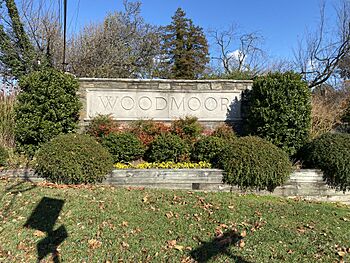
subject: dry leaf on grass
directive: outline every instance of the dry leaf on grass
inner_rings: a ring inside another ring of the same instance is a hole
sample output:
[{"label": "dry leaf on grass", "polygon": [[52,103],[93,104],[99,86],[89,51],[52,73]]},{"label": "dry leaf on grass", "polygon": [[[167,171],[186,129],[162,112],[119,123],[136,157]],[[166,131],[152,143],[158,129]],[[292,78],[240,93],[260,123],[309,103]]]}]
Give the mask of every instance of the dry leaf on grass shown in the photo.
[{"label": "dry leaf on grass", "polygon": [[39,230],[35,230],[33,234],[34,236],[39,237],[43,237],[47,235],[43,232]]},{"label": "dry leaf on grass", "polygon": [[183,251],[184,247],[180,245],[175,245],[174,248],[175,249],[179,251]]},{"label": "dry leaf on grass", "polygon": [[90,239],[88,242],[89,248],[92,249],[96,249],[100,247],[101,247],[102,243],[101,241],[94,239]]},{"label": "dry leaf on grass", "polygon": [[121,225],[123,227],[128,227],[128,222],[127,221],[123,221]]},{"label": "dry leaf on grass", "polygon": [[165,215],[168,219],[172,218],[174,216],[172,212],[170,211],[171,212],[167,212]]},{"label": "dry leaf on grass", "polygon": [[129,244],[123,241],[122,243],[121,241],[121,245],[123,249],[128,249],[130,247]]}]

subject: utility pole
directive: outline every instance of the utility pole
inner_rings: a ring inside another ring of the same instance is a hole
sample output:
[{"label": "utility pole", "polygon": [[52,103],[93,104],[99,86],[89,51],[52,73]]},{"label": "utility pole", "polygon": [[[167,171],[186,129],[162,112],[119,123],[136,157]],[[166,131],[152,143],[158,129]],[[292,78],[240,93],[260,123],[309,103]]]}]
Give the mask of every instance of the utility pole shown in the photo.
[{"label": "utility pole", "polygon": [[67,0],[64,0],[63,4],[64,6],[64,13],[63,24],[64,30],[63,28],[64,33],[63,40],[63,59],[62,64],[64,73],[66,70],[66,64],[67,66],[66,59],[66,29],[67,13]]}]

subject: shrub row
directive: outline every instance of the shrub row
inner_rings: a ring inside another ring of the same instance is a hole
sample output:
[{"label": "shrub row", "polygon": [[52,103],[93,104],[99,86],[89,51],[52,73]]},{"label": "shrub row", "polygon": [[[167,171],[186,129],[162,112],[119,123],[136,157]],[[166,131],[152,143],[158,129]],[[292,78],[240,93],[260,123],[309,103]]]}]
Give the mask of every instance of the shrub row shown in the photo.
[{"label": "shrub row", "polygon": [[[228,141],[219,137],[211,136],[203,139],[195,144],[198,150],[196,156],[199,166],[210,166],[208,161],[215,160],[214,167],[224,169],[225,173],[224,182],[244,188],[265,189],[272,191],[275,187],[284,183],[291,171],[291,165],[285,152],[266,140],[256,137],[245,137]],[[58,136],[51,141],[43,145],[36,155],[36,173],[40,176],[55,182],[68,184],[85,183],[93,183],[102,181],[111,170],[113,166],[113,157],[102,145],[108,146],[104,140],[101,145],[92,137],[88,135],[70,134]],[[148,149],[150,160],[162,162],[157,168],[167,167],[171,164],[181,161],[188,148],[188,142],[177,135],[169,133],[157,136]],[[118,149],[119,156],[123,155],[130,159],[132,150],[128,143],[135,146],[133,138],[139,140],[134,134],[128,132],[116,134],[112,133],[105,138],[110,144],[117,142],[128,151],[123,153]],[[182,166],[170,166],[175,168],[196,167],[184,162]],[[139,165],[144,168],[153,168],[154,164],[144,163]],[[128,168],[123,165],[119,163],[119,168]],[[144,145],[138,140],[138,147]],[[113,149],[117,149],[114,144]]]},{"label": "shrub row", "polygon": [[107,148],[109,152],[113,155],[114,162],[121,162],[126,163],[142,159],[151,162],[167,162],[165,161],[178,162],[187,161],[191,160],[196,162],[205,161],[207,162],[216,163],[218,158],[218,154],[227,142],[233,140],[233,137],[217,137],[217,135],[203,136],[194,143],[193,143],[185,138],[182,138],[178,135],[170,133],[162,133],[158,135],[146,146],[142,142],[136,135],[128,131],[123,132],[112,133],[100,139],[103,146]]}]

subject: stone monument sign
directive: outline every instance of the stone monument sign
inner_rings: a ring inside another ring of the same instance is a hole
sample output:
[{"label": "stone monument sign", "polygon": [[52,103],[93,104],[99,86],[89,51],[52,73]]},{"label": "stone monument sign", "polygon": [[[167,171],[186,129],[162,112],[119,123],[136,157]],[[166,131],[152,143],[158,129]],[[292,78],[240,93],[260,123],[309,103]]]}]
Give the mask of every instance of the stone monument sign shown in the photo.
[{"label": "stone monument sign", "polygon": [[237,122],[241,121],[241,99],[242,91],[251,88],[252,82],[248,81],[226,80],[149,80],[127,79],[106,79],[80,78],[80,95],[84,105],[84,109],[81,115],[81,120],[85,122],[90,120],[98,114],[109,114],[117,120],[124,121],[131,121],[139,119],[151,119],[161,121],[170,121],[176,118],[183,117],[187,115],[196,116],[200,122]]}]

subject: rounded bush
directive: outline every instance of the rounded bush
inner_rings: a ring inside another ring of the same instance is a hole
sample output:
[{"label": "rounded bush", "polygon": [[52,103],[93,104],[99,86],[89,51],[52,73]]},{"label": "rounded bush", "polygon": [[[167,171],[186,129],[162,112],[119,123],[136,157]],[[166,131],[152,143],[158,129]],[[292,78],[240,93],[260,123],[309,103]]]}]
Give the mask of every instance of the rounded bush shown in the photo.
[{"label": "rounded bush", "polygon": [[330,185],[340,190],[350,190],[350,134],[342,133],[338,133],[334,134],[330,133],[326,133],[316,138],[308,144],[302,149],[302,159],[305,163],[306,166],[322,169],[326,182]]},{"label": "rounded bush", "polygon": [[243,108],[246,118],[246,130],[248,134],[256,135],[269,141],[286,151],[289,155],[293,155],[308,141],[311,125],[311,93],[306,83],[301,78],[300,74],[289,72],[284,73],[270,73],[265,76],[259,77],[254,80],[253,86],[251,91],[247,91],[245,95],[245,100],[246,104]]},{"label": "rounded bush", "polygon": [[102,145],[107,148],[110,153],[112,154],[114,162],[128,162],[136,160],[142,157],[145,151],[144,146],[140,140],[137,136],[130,132],[121,132],[119,133],[111,133],[105,137],[102,138]]},{"label": "rounded bush", "polygon": [[4,147],[0,146],[0,166],[3,166],[7,164],[7,160],[9,156],[7,151]]},{"label": "rounded bush", "polygon": [[222,152],[220,163],[221,168],[225,170],[224,181],[231,185],[236,185],[243,189],[252,189],[273,191],[278,186],[283,185],[289,177],[292,170],[292,166],[287,153],[274,145],[272,143],[258,137],[250,136],[237,139],[228,144]]},{"label": "rounded bush", "polygon": [[145,157],[147,161],[156,162],[170,161],[177,162],[183,161],[188,159],[190,151],[190,147],[186,141],[177,135],[168,133],[169,134],[162,134],[157,136],[151,144],[149,148],[146,152]]},{"label": "rounded bush", "polygon": [[145,146],[149,146],[157,135],[159,135],[162,133],[168,133],[170,130],[170,126],[162,122],[157,122],[150,119],[140,119],[142,120],[137,120],[131,123],[130,127],[130,131],[136,135],[142,142]]},{"label": "rounded bush", "polygon": [[212,136],[206,136],[208,137],[204,137],[195,143],[195,144],[192,151],[191,158],[195,161],[204,161],[212,163],[215,166],[218,161],[218,159],[222,150],[228,142],[223,138]]},{"label": "rounded bush", "polygon": [[222,125],[217,126],[214,130],[212,134],[212,136],[213,136],[229,140],[235,139],[236,137],[235,133],[232,127],[226,124],[222,124]]},{"label": "rounded bush", "polygon": [[183,139],[185,139],[191,142],[193,142],[197,140],[203,130],[203,126],[198,122],[198,118],[193,116],[185,116],[184,118],[180,118],[176,120],[172,121],[171,128],[171,132],[179,136]]},{"label": "rounded bush", "polygon": [[74,131],[77,126],[79,118],[79,112],[81,105],[77,93],[79,86],[78,81],[72,76],[53,69],[47,69],[34,72],[22,78],[19,84],[21,91],[17,98],[17,103],[15,107],[16,120],[15,131],[16,146],[19,151],[25,153],[31,157],[40,146],[42,144],[49,141],[60,133],[68,133]]},{"label": "rounded bush", "polygon": [[36,154],[36,160],[37,164],[35,169],[38,176],[46,178],[51,181],[57,183],[73,184],[101,182],[105,177],[113,168],[113,163],[111,154],[93,138],[87,135],[73,134],[64,134],[56,137],[52,140],[44,144]]},{"label": "rounded bush", "polygon": [[93,118],[89,124],[86,129],[86,133],[94,137],[99,140],[103,137],[108,135],[113,132],[115,132],[118,130],[118,126],[117,122],[113,119],[111,115],[105,115],[99,114]]}]

